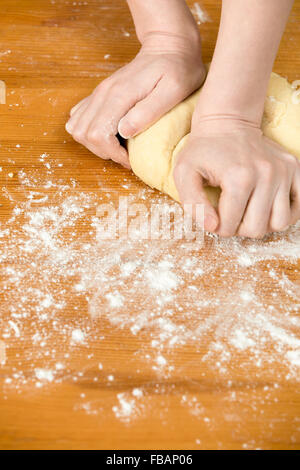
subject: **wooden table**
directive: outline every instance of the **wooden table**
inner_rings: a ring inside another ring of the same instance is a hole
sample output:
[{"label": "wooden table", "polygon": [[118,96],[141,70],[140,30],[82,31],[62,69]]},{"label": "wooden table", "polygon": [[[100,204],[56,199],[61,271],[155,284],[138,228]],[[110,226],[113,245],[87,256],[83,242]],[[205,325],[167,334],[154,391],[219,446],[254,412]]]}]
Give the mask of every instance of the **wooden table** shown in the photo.
[{"label": "wooden table", "polygon": [[[180,243],[137,243],[126,251],[118,242],[97,244],[94,231],[99,223],[95,209],[99,202],[116,203],[120,195],[134,194],[137,202],[169,201],[149,190],[128,171],[110,162],[104,162],[73,141],[63,128],[69,109],[106,77],[133,58],[139,48],[132,22],[124,0],[2,0],[0,26],[0,78],[7,84],[7,105],[0,105],[0,213],[1,297],[0,314],[0,449],[300,449],[299,342],[299,261],[296,251],[299,246],[299,229],[291,231],[285,245],[249,242],[243,252],[243,245],[219,242],[208,236],[201,250],[186,254]],[[300,1],[296,0],[274,69],[291,80],[300,79]],[[216,38],[220,2],[202,1],[211,21],[201,25],[205,62],[210,60]],[[130,274],[131,260],[143,263],[138,275]],[[165,282],[170,299],[165,298],[160,284]],[[152,291],[144,282],[151,270]]]}]

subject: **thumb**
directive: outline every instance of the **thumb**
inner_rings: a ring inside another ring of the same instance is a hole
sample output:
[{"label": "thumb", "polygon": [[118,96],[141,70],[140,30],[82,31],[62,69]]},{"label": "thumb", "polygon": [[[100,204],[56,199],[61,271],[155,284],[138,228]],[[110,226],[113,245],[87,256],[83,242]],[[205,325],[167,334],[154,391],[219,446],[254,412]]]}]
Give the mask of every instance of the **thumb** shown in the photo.
[{"label": "thumb", "polygon": [[192,204],[192,214],[194,218],[195,216],[196,205],[202,204],[204,208],[204,229],[211,232],[215,231],[219,223],[219,218],[214,208],[208,198],[205,190],[202,177],[198,172],[182,160],[175,168],[174,173],[174,179],[179,195],[180,201],[182,205],[187,204]]},{"label": "thumb", "polygon": [[165,86],[165,82],[162,78],[150,94],[142,100],[136,103],[119,122],[118,131],[122,137],[127,139],[133,137],[147,128],[182,100],[182,96],[171,91],[170,88]]}]

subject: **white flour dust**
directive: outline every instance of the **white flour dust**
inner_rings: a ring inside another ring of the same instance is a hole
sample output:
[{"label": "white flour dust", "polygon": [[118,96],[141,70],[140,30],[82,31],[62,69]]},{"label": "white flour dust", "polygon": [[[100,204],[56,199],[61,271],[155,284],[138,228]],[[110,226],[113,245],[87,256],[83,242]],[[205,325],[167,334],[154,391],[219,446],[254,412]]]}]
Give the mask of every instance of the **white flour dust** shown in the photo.
[{"label": "white flour dust", "polygon": [[[111,196],[102,181],[98,192],[83,191],[72,178],[61,180],[54,177],[55,169],[63,165],[44,154],[39,158],[46,172],[2,167],[1,176],[6,183],[2,187],[0,203],[7,204],[9,217],[0,224],[0,281],[1,295],[0,318],[0,366],[5,374],[4,388],[13,387],[19,391],[29,386],[43,387],[66,380],[81,382],[89,372],[89,365],[94,358],[93,344],[105,344],[107,332],[122,332],[133,339],[140,339],[143,345],[132,356],[132,361],[141,360],[155,378],[170,378],[175,374],[185,374],[185,364],[175,367],[176,351],[191,347],[198,355],[197,363],[230,381],[232,362],[238,362],[242,371],[254,370],[258,378],[266,368],[272,380],[299,381],[300,352],[299,319],[300,298],[299,289],[300,225],[293,227],[285,234],[261,241],[239,240],[220,240],[214,236],[206,236],[205,246],[199,250],[185,250],[179,240],[102,240],[97,236],[103,222],[96,215],[98,203],[110,201]],[[112,410],[114,417],[126,422],[146,412],[147,388],[145,384],[122,392],[118,388]],[[93,382],[105,382],[109,388],[118,384],[118,376],[98,358],[94,368]],[[183,393],[180,403],[194,415],[205,417],[205,412],[194,397]],[[146,188],[133,198],[135,202],[152,200],[176,204]],[[78,373],[72,367],[73,353],[78,350],[86,359],[87,367]],[[97,412],[92,403],[81,396],[80,408],[92,414]],[[19,191],[9,191],[9,172],[19,181]],[[24,349],[24,357],[12,358],[13,350],[16,344]]]},{"label": "white flour dust", "polygon": [[0,365],[5,365],[6,361],[6,347],[4,342],[0,340]]},{"label": "white flour dust", "polygon": [[208,22],[212,21],[211,20],[208,14],[204,9],[202,6],[200,6],[199,2],[195,2],[191,10],[196,19],[198,25]]},{"label": "white flour dust", "polygon": [[143,405],[138,403],[138,399],[142,397],[143,393],[138,389],[134,389],[131,394],[127,393],[119,393],[117,396],[118,401],[118,405],[113,406],[113,411],[116,417],[120,419],[125,422],[127,422],[133,418],[140,414],[143,409]]}]

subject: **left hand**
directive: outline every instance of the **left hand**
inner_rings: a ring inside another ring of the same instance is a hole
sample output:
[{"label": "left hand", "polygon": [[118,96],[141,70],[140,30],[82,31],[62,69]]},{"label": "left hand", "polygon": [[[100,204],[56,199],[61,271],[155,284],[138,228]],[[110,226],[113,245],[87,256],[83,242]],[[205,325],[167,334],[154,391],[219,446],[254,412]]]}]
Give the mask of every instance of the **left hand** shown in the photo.
[{"label": "left hand", "polygon": [[125,148],[121,146],[117,137],[118,133],[126,139],[139,133],[156,121],[168,111],[198,88],[204,81],[206,74],[206,70],[202,62],[200,40],[193,41],[188,39],[156,32],[145,38],[140,51],[133,61],[120,69],[97,86],[93,92],[72,108],[70,118],[66,125],[66,129],[73,137],[77,141],[103,159],[111,159],[130,169],[130,163]]}]

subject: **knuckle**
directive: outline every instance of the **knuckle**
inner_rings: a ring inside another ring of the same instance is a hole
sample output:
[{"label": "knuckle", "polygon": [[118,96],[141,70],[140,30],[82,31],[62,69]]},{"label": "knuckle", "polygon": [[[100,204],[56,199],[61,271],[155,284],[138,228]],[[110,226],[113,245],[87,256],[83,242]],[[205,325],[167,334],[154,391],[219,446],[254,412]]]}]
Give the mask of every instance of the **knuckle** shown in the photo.
[{"label": "knuckle", "polygon": [[234,190],[235,188],[240,189],[248,189],[252,185],[253,181],[253,173],[252,169],[241,166],[234,166],[227,172],[224,178],[224,183],[228,189]]},{"label": "knuckle", "polygon": [[112,81],[110,77],[106,79],[105,79],[100,83],[97,86],[94,90],[93,93],[93,95],[98,95],[103,93],[101,92],[107,91],[112,85]]},{"label": "knuckle", "polygon": [[82,142],[85,140],[85,134],[82,130],[76,129],[75,129],[72,134],[73,137],[76,141],[81,143]]},{"label": "knuckle", "polygon": [[173,74],[171,78],[171,83],[172,91],[177,93],[181,93],[183,88],[182,77],[177,74]]},{"label": "knuckle", "polygon": [[120,103],[120,104],[124,103],[124,86],[123,84],[119,82],[114,80],[106,79],[105,81],[101,83],[97,91],[96,90],[96,95],[105,95],[105,97],[109,95],[116,103]]},{"label": "knuckle", "polygon": [[97,144],[99,143],[101,139],[100,140],[100,135],[97,129],[92,129],[88,131],[86,136],[86,140],[92,144]]},{"label": "knuckle", "polygon": [[286,160],[291,167],[291,168],[295,169],[297,168],[299,164],[299,160],[294,156],[290,154],[286,154],[285,156]]},{"label": "knuckle", "polygon": [[260,160],[257,164],[259,173],[262,177],[264,180],[271,181],[274,175],[274,167],[271,161],[265,160]]}]

